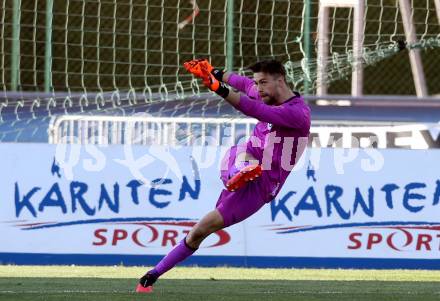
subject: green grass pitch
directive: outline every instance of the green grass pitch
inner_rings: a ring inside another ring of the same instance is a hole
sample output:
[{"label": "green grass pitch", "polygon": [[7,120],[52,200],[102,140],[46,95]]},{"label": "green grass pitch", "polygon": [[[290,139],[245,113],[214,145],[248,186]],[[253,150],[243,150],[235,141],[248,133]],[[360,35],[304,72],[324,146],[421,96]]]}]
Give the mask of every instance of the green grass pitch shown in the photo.
[{"label": "green grass pitch", "polygon": [[218,268],[179,267],[170,271],[157,282],[152,294],[135,294],[134,290],[137,280],[148,268],[144,267],[124,267],[120,266],[108,267],[54,266],[0,266],[0,300],[14,301],[19,300],[59,300],[63,301],[74,300],[171,300],[186,301],[235,300],[239,301],[248,300],[339,300],[374,300],[409,300],[413,301],[440,300],[440,271],[390,270],[337,270]]}]

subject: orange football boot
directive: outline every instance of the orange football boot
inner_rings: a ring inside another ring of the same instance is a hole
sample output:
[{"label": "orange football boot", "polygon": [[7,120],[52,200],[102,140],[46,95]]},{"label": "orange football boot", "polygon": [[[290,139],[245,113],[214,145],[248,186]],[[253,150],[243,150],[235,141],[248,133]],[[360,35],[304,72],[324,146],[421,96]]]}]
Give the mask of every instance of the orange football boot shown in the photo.
[{"label": "orange football boot", "polygon": [[262,175],[262,171],[261,166],[257,164],[252,164],[254,165],[249,165],[245,167],[227,181],[226,186],[227,190],[232,192],[237,190],[241,188],[247,184],[247,183],[252,181],[261,176]]}]

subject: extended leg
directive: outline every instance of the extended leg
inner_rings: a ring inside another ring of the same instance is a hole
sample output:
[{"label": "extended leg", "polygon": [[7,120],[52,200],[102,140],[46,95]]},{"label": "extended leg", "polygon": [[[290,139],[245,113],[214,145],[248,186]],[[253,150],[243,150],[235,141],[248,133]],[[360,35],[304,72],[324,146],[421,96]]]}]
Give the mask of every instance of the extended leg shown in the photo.
[{"label": "extended leg", "polygon": [[202,218],[196,225],[194,225],[189,234],[166,255],[153,269],[149,271],[140,279],[139,284],[136,290],[138,292],[152,292],[152,286],[160,276],[191,255],[197,250],[203,240],[212,233],[223,228],[224,223],[223,218],[217,210],[213,210]]}]

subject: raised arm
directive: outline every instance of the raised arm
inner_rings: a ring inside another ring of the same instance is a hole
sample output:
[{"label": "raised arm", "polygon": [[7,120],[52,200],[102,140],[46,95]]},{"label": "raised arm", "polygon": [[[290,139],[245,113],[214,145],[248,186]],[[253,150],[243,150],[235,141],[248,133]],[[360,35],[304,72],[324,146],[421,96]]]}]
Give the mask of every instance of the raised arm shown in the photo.
[{"label": "raised arm", "polygon": [[203,74],[208,73],[210,74],[218,81],[227,83],[235,89],[253,98],[258,98],[258,94],[256,89],[252,89],[255,88],[254,81],[247,77],[236,74],[232,72],[225,71],[221,69],[213,67],[208,60],[204,59],[195,59],[184,63],[184,67],[191,73],[197,77],[201,78],[203,80],[206,76]]},{"label": "raised arm", "polygon": [[[216,93],[227,101],[236,108],[248,116],[256,118],[261,121],[285,127],[296,128],[304,128],[310,121],[310,112],[308,107],[301,102],[300,103],[291,101],[291,102],[277,106],[271,106],[259,101],[252,100],[246,95],[230,90],[223,81],[220,81],[217,77],[223,80],[223,73],[221,77],[212,72],[213,68],[204,62],[202,64],[198,61],[192,61],[185,64],[185,68],[202,79],[205,86]],[[226,79],[231,80],[231,74],[229,74]]]},{"label": "raised arm", "polygon": [[225,99],[238,110],[248,116],[253,117],[261,121],[270,123],[275,125],[292,128],[302,128],[309,122],[310,116],[310,112],[307,106],[302,105],[297,102],[290,102],[284,105],[276,106],[268,105],[262,102],[251,100],[245,95],[232,91],[229,92]]},{"label": "raised arm", "polygon": [[230,72],[225,72],[223,76],[223,81],[227,83],[235,89],[239,91],[248,95],[250,94],[250,91],[254,85],[254,81],[249,78],[245,76],[243,76]]}]

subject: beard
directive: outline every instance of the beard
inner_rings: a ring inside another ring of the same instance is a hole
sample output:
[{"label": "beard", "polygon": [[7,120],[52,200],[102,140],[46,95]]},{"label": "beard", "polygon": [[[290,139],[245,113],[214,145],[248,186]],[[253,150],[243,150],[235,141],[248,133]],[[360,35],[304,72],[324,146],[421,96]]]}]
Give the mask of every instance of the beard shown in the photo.
[{"label": "beard", "polygon": [[272,105],[276,104],[276,102],[275,98],[270,95],[266,94],[265,93],[263,97],[262,95],[262,99],[264,103],[268,105]]}]

